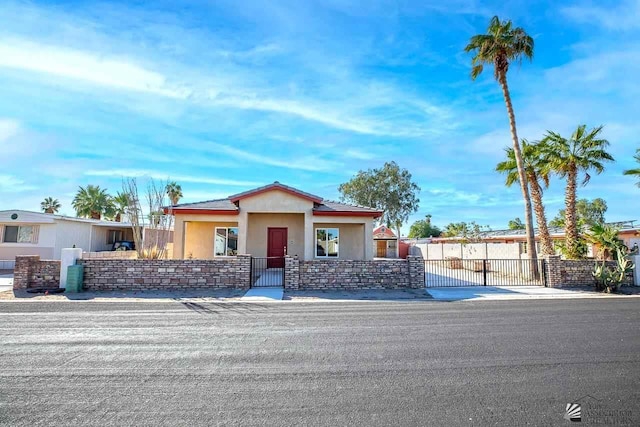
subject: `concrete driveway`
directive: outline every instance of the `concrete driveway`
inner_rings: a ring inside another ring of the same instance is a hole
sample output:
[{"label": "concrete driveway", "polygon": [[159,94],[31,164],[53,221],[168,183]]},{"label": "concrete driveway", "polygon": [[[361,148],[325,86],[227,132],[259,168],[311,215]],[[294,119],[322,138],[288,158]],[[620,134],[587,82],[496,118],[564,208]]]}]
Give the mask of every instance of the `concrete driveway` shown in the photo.
[{"label": "concrete driveway", "polygon": [[3,274],[5,275],[0,275],[0,292],[8,291],[13,289],[13,274]]},{"label": "concrete driveway", "polygon": [[452,301],[504,300],[541,299],[589,298],[608,298],[612,295],[604,295],[600,293],[578,289],[565,289],[551,288],[539,286],[467,286],[465,287],[449,287],[427,288],[427,292],[436,300]]}]

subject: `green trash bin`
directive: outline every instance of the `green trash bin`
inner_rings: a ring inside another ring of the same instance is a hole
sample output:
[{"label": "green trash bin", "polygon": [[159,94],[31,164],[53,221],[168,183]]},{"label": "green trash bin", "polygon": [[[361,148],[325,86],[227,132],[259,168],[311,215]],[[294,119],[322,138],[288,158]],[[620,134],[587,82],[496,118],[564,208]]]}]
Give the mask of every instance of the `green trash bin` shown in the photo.
[{"label": "green trash bin", "polygon": [[72,265],[68,266],[67,273],[67,277],[66,281],[65,292],[81,292],[83,284],[83,265]]}]

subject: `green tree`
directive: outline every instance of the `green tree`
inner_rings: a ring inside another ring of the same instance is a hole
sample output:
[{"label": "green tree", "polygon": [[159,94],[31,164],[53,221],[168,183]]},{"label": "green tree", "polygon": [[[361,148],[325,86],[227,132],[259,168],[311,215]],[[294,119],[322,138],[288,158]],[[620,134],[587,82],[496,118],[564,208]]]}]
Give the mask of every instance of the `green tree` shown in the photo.
[{"label": "green tree", "polygon": [[[551,255],[555,254],[551,237],[548,229],[545,209],[543,201],[543,184],[545,188],[549,186],[549,173],[543,160],[543,144],[539,142],[530,143],[524,139],[522,141],[522,154],[525,173],[531,192],[531,196],[536,217],[542,253],[547,255]],[[510,147],[505,149],[507,159],[499,163],[496,167],[496,171],[506,174],[505,186],[509,187],[519,181],[519,177],[514,150]],[[526,229],[526,224],[513,224],[519,228]],[[511,229],[511,222],[508,227]]]},{"label": "green tree", "polygon": [[438,227],[431,224],[431,215],[426,215],[426,218],[423,220],[419,220],[413,223],[410,228],[408,236],[410,238],[419,238],[438,237],[443,233]]},{"label": "green tree", "polygon": [[508,224],[508,228],[511,230],[516,230],[525,229],[525,225],[524,224],[518,216],[514,219],[509,221]]},{"label": "green tree", "polygon": [[88,185],[85,187],[80,187],[76,195],[73,200],[72,205],[75,210],[78,217],[86,217],[94,219],[101,219],[103,215],[109,216],[112,211],[112,198],[108,194],[106,189],[102,189],[98,186]]},{"label": "green tree", "polygon": [[418,210],[419,203],[418,194],[421,188],[411,180],[411,174],[405,169],[401,169],[394,161],[385,163],[381,169],[370,169],[366,171],[360,171],[349,181],[340,185],[339,190],[343,201],[370,207],[384,211],[380,221],[391,227],[395,227],[399,237],[401,225],[408,220],[409,216]]},{"label": "green tree", "polygon": [[565,192],[565,215],[566,257],[575,259],[580,257],[579,248],[579,226],[576,215],[577,182],[579,174],[583,173],[582,186],[586,185],[591,178],[590,171],[595,171],[598,175],[605,170],[604,162],[615,160],[605,149],[610,143],[605,139],[599,137],[603,127],[599,126],[587,131],[585,125],[580,125],[568,139],[555,132],[547,131],[546,135],[543,140],[545,144],[545,160],[549,169],[567,180]]},{"label": "green tree", "polygon": [[514,153],[521,190],[525,206],[525,223],[528,247],[531,248],[531,259],[535,260],[537,256],[535,248],[535,239],[533,227],[533,215],[531,201],[516,126],[516,121],[507,80],[507,74],[511,61],[521,63],[523,58],[532,59],[534,50],[534,41],[522,27],[514,27],[510,20],[502,21],[495,15],[490,21],[487,33],[473,36],[465,48],[465,52],[473,52],[471,76],[474,80],[482,73],[485,65],[493,65],[495,78],[501,86],[509,120]]},{"label": "green tree", "polygon": [[[579,228],[596,224],[601,224],[605,222],[605,214],[608,208],[605,199],[597,198],[592,200],[582,199],[577,200],[576,205],[576,220]],[[550,222],[550,226],[557,227],[564,227],[565,225],[566,209],[561,209],[555,217]]]},{"label": "green tree", "polygon": [[174,181],[173,182],[169,182],[166,186],[166,193],[170,200],[172,205],[177,205],[179,201],[183,196],[181,186],[179,185]]},{"label": "green tree", "polygon": [[623,241],[618,238],[619,234],[620,228],[612,225],[599,223],[589,226],[589,232],[585,234],[585,240],[593,245],[596,257],[600,259],[607,260],[612,259],[612,257],[619,250],[626,254],[627,248],[624,246]]},{"label": "green tree", "polygon": [[491,230],[489,226],[481,226],[473,221],[468,223],[466,222],[449,223],[445,228],[443,232],[443,236],[448,237],[458,237],[464,243],[481,241],[483,233]]},{"label": "green tree", "polygon": [[114,221],[121,222],[122,218],[122,215],[127,214],[129,209],[130,204],[129,196],[125,193],[118,192],[112,199],[113,210],[115,215]]},{"label": "green tree", "polygon": [[[640,167],[632,169],[626,170],[622,173],[625,175],[637,177],[638,181],[636,184],[639,188],[640,186]],[[636,149],[636,153],[634,157],[634,158],[639,165],[640,163],[640,148]]]},{"label": "green tree", "polygon": [[41,204],[41,208],[43,212],[51,214],[54,214],[58,212],[61,206],[61,205],[58,200],[59,199],[55,199],[52,197],[46,197]]}]

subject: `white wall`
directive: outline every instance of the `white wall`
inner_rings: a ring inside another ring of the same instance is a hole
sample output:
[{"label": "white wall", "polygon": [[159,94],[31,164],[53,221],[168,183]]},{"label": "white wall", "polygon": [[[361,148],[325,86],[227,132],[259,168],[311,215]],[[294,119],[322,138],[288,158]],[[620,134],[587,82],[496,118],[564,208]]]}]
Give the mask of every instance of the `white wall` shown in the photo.
[{"label": "white wall", "polygon": [[92,224],[88,223],[64,220],[57,220],[57,228],[55,250],[55,258],[59,260],[62,248],[71,248],[75,245],[76,248],[80,248],[84,250],[89,250],[90,248]]},{"label": "white wall", "polygon": [[466,244],[456,243],[432,243],[430,244],[416,244],[415,247],[421,252],[423,259],[434,260],[441,260],[450,257],[465,259],[520,259],[520,247],[519,243],[470,243]]},{"label": "white wall", "polygon": [[0,227],[4,228],[5,225],[11,226],[22,225],[35,226],[39,227],[37,243],[4,243],[0,240],[0,259],[14,259],[18,255],[38,255],[43,259],[59,259],[59,252],[56,257],[55,251],[56,231],[56,224],[50,223],[41,224],[27,223],[21,222],[19,218],[17,221],[0,223]]}]

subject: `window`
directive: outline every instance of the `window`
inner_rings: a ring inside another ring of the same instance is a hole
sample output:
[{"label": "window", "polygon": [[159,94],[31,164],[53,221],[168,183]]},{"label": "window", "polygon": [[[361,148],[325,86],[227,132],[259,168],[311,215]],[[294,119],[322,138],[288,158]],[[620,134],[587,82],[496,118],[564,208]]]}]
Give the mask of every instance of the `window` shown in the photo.
[{"label": "window", "polygon": [[2,241],[6,243],[37,243],[37,237],[35,233],[37,227],[31,226],[5,226],[4,230],[3,239]]},{"label": "window", "polygon": [[316,231],[316,257],[338,257],[339,251],[339,229],[335,228],[318,228]]},{"label": "window", "polygon": [[107,244],[112,244],[118,241],[122,241],[123,240],[122,235],[122,230],[108,230],[107,233]]},{"label": "window", "polygon": [[238,232],[238,227],[215,227],[214,256],[237,256]]}]

